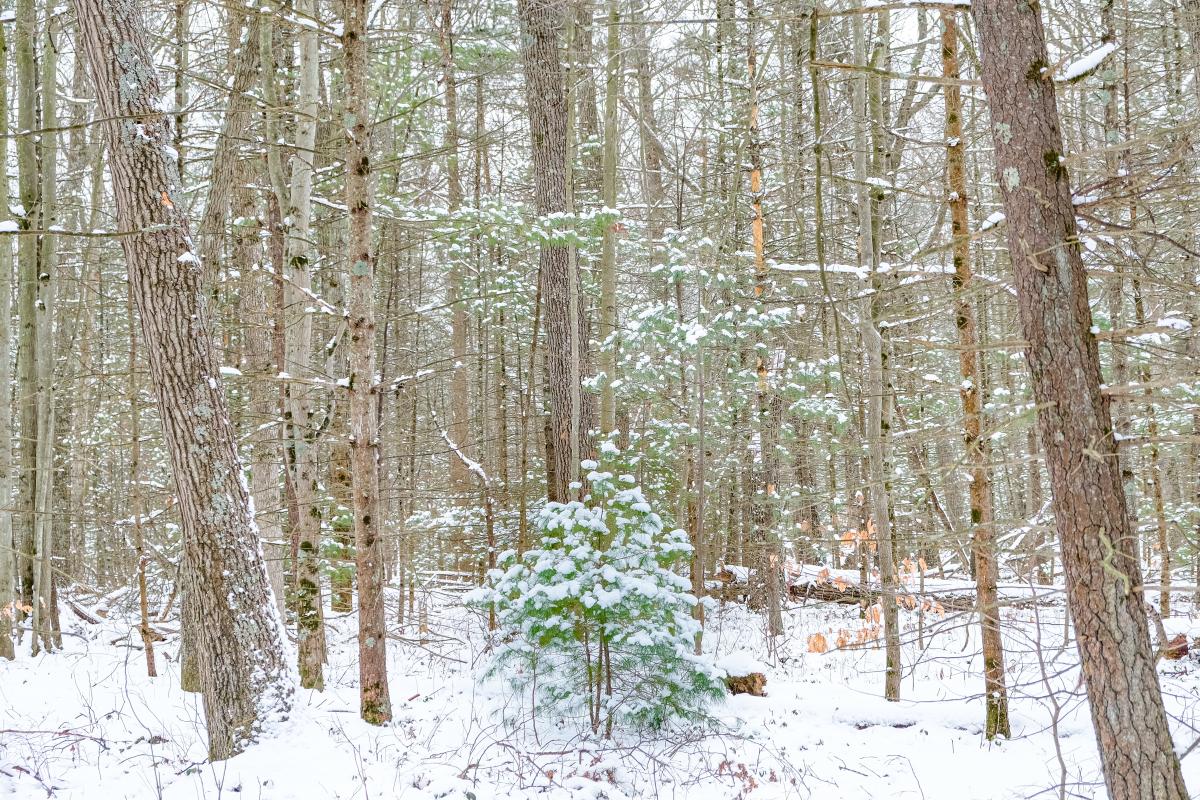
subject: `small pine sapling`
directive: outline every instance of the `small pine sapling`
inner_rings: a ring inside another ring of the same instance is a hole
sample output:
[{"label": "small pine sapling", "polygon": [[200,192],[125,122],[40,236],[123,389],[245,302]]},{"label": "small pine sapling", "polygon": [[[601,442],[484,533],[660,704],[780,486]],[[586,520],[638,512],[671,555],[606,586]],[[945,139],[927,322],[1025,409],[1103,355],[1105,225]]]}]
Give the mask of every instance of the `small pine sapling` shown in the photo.
[{"label": "small pine sapling", "polygon": [[530,691],[536,711],[581,717],[586,712],[591,730],[610,733],[614,724],[658,728],[673,720],[701,719],[708,704],[726,693],[722,674],[710,662],[691,653],[699,624],[691,613],[697,602],[688,579],[674,571],[686,564],[692,549],[683,530],[667,530],[629,474],[620,474],[620,453],[608,442],[602,449],[605,471],[595,462],[583,462],[591,492],[580,502],[548,503],[537,519],[541,545],[519,557],[513,550],[502,553],[497,568],[488,572],[488,584],[467,597],[472,606],[495,609],[499,630],[498,645],[484,677],[503,676],[516,692]]}]

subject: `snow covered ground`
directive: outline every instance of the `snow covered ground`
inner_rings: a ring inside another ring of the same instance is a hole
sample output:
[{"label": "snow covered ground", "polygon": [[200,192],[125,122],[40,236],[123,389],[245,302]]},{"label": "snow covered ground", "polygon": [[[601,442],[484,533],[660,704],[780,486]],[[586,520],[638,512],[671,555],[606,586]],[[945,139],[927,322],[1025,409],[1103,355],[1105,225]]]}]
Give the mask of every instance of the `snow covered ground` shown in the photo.
[{"label": "snow covered ground", "polygon": [[[65,652],[0,663],[0,796],[28,800],[47,798],[170,798],[253,798],[257,800],[567,798],[698,798],[907,798],[934,800],[1028,797],[1103,797],[1096,752],[1072,647],[1062,648],[1062,606],[1016,607],[1005,612],[1014,737],[1009,741],[989,744],[982,735],[981,673],[975,628],[968,614],[927,615],[919,632],[917,614],[906,611],[904,701],[882,701],[882,649],[871,645],[822,653],[809,652],[809,636],[820,632],[832,647],[840,636],[856,641],[864,624],[853,606],[812,603],[790,609],[787,631],[773,653],[766,648],[759,618],[729,604],[711,616],[705,648],[734,660],[757,659],[767,665],[767,697],[734,696],[713,710],[712,724],[673,730],[657,736],[626,734],[607,742],[546,718],[531,722],[520,703],[474,681],[485,643],[481,621],[445,593],[431,598],[430,631],[422,644],[415,630],[397,631],[389,653],[395,722],[383,728],[368,727],[358,719],[353,616],[332,617],[326,693],[302,692],[292,718],[264,742],[226,763],[207,764],[199,698],[178,691],[177,642],[159,643],[159,679],[148,679],[135,632],[117,610],[100,625],[88,625],[64,608]],[[1196,742],[1200,668],[1186,659],[1159,665],[1179,751],[1186,751]],[[1200,755],[1190,754],[1182,762],[1191,787],[1200,787]],[[1170,633],[1191,630],[1189,619],[1168,620]]]}]

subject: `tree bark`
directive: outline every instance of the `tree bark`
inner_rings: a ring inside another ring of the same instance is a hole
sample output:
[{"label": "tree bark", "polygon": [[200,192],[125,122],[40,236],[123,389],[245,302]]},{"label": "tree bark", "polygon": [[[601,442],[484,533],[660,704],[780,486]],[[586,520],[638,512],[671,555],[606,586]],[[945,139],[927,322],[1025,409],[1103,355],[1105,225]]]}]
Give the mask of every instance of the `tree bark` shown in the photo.
[{"label": "tree bark", "polygon": [[142,329],[178,495],[187,567],[184,574],[203,693],[211,759],[224,759],[239,752],[267,726],[289,714],[295,685],[285,652],[285,633],[271,593],[214,352],[208,306],[202,292],[202,268],[180,205],[183,201],[173,150],[170,119],[163,111],[159,78],[148,49],[146,29],[137,5],[113,0],[74,0],[84,51],[91,68],[100,113],[109,141],[109,162],[120,230],[131,232],[121,238]]},{"label": "tree bark", "polygon": [[[15,536],[18,553],[19,620],[25,618],[33,607],[35,532],[36,462],[38,409],[36,353],[37,349],[38,238],[34,233],[18,236],[18,316],[20,321],[17,358],[17,399],[20,427]],[[17,129],[32,130],[37,129],[37,82],[34,46],[36,39],[36,16],[34,0],[20,0],[16,5],[15,36],[15,60],[17,83]],[[20,228],[24,231],[37,230],[39,191],[35,136],[23,136],[16,139],[18,178],[18,204],[21,209]]]},{"label": "tree bark", "polygon": [[[242,316],[248,326],[245,337],[245,363],[250,376],[248,390],[248,411],[250,419],[249,450],[250,491],[272,591],[280,615],[284,614],[284,562],[286,550],[279,514],[283,504],[280,488],[281,447],[278,426],[270,423],[278,416],[278,391],[272,379],[275,358],[271,307],[268,298],[274,283],[273,276],[264,270],[261,221],[254,195],[243,180],[236,189],[233,207],[238,223],[234,233],[234,259],[243,271],[243,284],[240,301]],[[255,173],[245,168],[246,179]]]},{"label": "tree bark", "polygon": [[[463,263],[466,250],[452,244],[450,249],[447,302],[451,310],[451,332],[452,368],[450,386],[450,411],[449,434],[466,455],[472,451],[470,441],[468,372],[466,364],[468,341],[467,305],[463,302]],[[452,0],[439,0],[434,22],[440,48],[445,125],[443,142],[446,158],[448,211],[452,217],[462,206],[463,194],[459,154],[458,94],[454,58]],[[472,478],[461,459],[449,454],[449,474],[451,485],[460,502],[466,502],[472,494]],[[431,1],[431,13],[435,5]]]},{"label": "tree bark", "polygon": [[[886,656],[884,696],[887,700],[898,701],[900,696],[900,647],[896,593],[897,585],[892,540],[890,504],[890,386],[888,358],[889,353],[880,326],[882,285],[875,241],[873,204],[867,186],[867,80],[865,74],[854,79],[853,99],[857,121],[854,138],[855,177],[858,181],[858,260],[870,266],[872,293],[861,302],[860,325],[867,364],[867,413],[865,434],[868,446],[870,520],[876,551],[882,591],[880,601]],[[864,63],[866,49],[862,21],[856,16],[851,22],[856,63]]]},{"label": "tree bark", "polygon": [[[312,343],[313,332],[311,252],[312,192],[317,130],[320,61],[318,32],[306,26],[298,33],[299,54],[295,154],[292,164],[287,210],[284,299],[285,305],[284,351],[285,371],[300,380],[286,384],[285,409],[288,458],[297,511],[295,528],[292,533],[295,562],[295,605],[297,617],[298,659],[301,687],[324,689],[323,667],[326,656],[326,636],[321,595],[321,532],[323,512],[318,499],[318,467],[319,421],[313,413],[313,387],[303,379],[314,377]],[[316,12],[315,0],[300,0],[296,10],[310,15]],[[281,174],[271,182],[283,184],[282,165],[270,169]],[[265,73],[264,81],[272,79]]]},{"label": "tree bark", "polygon": [[[568,486],[578,478],[580,466],[572,454],[586,452],[585,438],[591,425],[581,401],[581,365],[586,362],[587,343],[583,336],[582,314],[571,314],[571,298],[580,296],[578,273],[572,269],[571,246],[550,241],[540,244],[539,269],[546,334],[547,383],[545,393],[550,409],[549,433],[553,451],[553,469],[548,470],[548,496],[553,501],[567,501],[571,496]],[[568,212],[567,150],[567,98],[565,76],[559,57],[560,32],[566,22],[569,7],[566,0],[518,0],[518,11],[522,33],[522,51],[532,144],[532,159],[537,213],[543,217]]]},{"label": "tree bark", "polygon": [[[779,458],[777,449],[782,413],[782,400],[770,387],[768,355],[772,350],[758,329],[755,334],[755,354],[758,450],[753,477],[751,508],[755,553],[754,557],[757,568],[751,581],[751,605],[767,609],[767,633],[772,637],[782,634],[781,552],[775,528],[777,520]],[[749,96],[747,143],[750,170],[751,238],[755,274],[754,295],[757,313],[765,316],[768,275],[765,255],[763,161],[759,127],[759,75],[754,0],[747,0],[747,16],[751,23],[748,30],[747,69]]]},{"label": "tree bark", "polygon": [[[11,318],[11,302],[13,267],[13,243],[9,237],[0,241],[0,658],[13,659],[15,654],[12,632],[16,609],[15,601],[16,557],[13,536],[12,430]],[[0,26],[0,133],[7,133],[9,128],[8,74],[8,48],[6,34]],[[9,183],[4,179],[0,184],[0,223],[10,219]],[[8,141],[6,137],[0,143],[0,163],[8,164]]]},{"label": "tree bark", "polygon": [[37,253],[38,267],[35,313],[36,432],[32,515],[34,536],[33,607],[31,618],[32,651],[36,656],[41,646],[52,651],[62,640],[57,628],[57,610],[54,603],[54,571],[52,561],[54,546],[54,446],[56,421],[54,403],[55,338],[54,332],[55,298],[57,286],[57,236],[49,231],[57,230],[57,129],[56,53],[50,33],[53,22],[48,20],[43,30],[40,95],[41,105],[41,123],[47,130],[42,134],[39,158],[41,186],[38,226],[47,232],[41,235]]},{"label": "tree bark", "polygon": [[[978,336],[972,294],[974,283],[970,258],[970,235],[960,86],[948,82],[943,88],[945,107],[945,134],[947,145],[947,178],[953,241],[955,320],[959,338],[960,398],[963,411],[964,442],[970,470],[969,499],[982,639],[986,704],[985,735],[990,739],[998,735],[1010,737],[1010,731],[997,591],[998,572],[995,539],[992,489],[988,461],[990,450],[987,439],[982,437],[981,377],[977,365]],[[956,81],[959,77],[958,33],[954,10],[941,10],[943,75]]]},{"label": "tree bark", "polygon": [[[599,336],[601,350],[599,367],[603,377],[600,405],[600,433],[605,436],[616,429],[616,401],[614,383],[617,379],[617,345],[616,341],[617,303],[616,270],[617,232],[615,223],[605,226],[602,235],[602,249],[600,271],[600,286],[601,290]],[[617,109],[620,75],[619,0],[608,0],[607,21],[605,87],[601,181],[602,202],[606,210],[615,210],[617,205],[618,185],[617,163],[618,157],[618,129]]]},{"label": "tree bark", "polygon": [[1050,479],[1071,612],[1109,797],[1113,800],[1181,800],[1188,797],[1170,735],[1149,636],[1135,536],[1128,519],[1108,399],[1100,392],[1101,370],[1088,299],[1086,277],[1068,177],[1062,164],[1063,142],[1039,5],[1000,0],[977,0],[970,6],[979,36],[982,82],[990,108],[996,172],[1007,220],[1006,230],[1038,416],[1038,423]]},{"label": "tree bark", "polygon": [[350,339],[350,414],[354,525],[359,603],[359,653],[360,709],[363,720],[373,724],[384,724],[392,715],[387,677],[386,648],[387,641],[383,597],[383,575],[379,533],[379,446],[376,410],[380,388],[377,383],[375,360],[374,265],[372,234],[369,97],[367,66],[367,0],[348,0],[344,5],[342,40],[346,97],[344,125],[347,130],[345,196],[350,215],[350,230],[347,244],[350,263],[350,286],[348,308]]}]

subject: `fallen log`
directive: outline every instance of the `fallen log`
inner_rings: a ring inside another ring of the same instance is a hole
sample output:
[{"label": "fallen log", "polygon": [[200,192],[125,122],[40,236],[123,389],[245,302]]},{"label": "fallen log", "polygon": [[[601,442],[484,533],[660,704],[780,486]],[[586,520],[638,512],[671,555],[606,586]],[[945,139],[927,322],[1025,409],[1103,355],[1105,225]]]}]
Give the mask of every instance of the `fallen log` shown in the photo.
[{"label": "fallen log", "polygon": [[[851,570],[831,570],[823,566],[790,564],[784,567],[789,596],[795,602],[815,601],[848,604],[872,605],[881,598],[882,592],[877,580],[862,585],[858,572]],[[922,582],[918,575],[904,574],[896,592],[897,601],[900,606],[911,611],[920,610],[942,613],[946,611],[972,611],[976,609],[977,591],[973,581],[932,578],[927,578]],[[1046,587],[1032,587],[1020,585],[1000,586],[1000,606],[1005,607],[1022,607],[1060,603],[1065,599],[1060,592],[1046,591]]]},{"label": "fallen log", "polygon": [[90,613],[84,609],[72,599],[66,597],[66,602],[71,611],[78,617],[89,624],[95,625],[100,624],[101,620],[96,616]]}]

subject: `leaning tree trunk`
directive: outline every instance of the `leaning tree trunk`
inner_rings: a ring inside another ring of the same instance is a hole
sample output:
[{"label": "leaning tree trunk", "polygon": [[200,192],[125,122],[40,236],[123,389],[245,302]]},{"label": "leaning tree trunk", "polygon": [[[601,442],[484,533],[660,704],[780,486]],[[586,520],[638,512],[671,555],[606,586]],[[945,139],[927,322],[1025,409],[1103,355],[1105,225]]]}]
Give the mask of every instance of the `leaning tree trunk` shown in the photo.
[{"label": "leaning tree trunk", "polygon": [[294,688],[281,620],[272,597],[214,351],[208,305],[202,293],[202,266],[194,251],[174,157],[170,120],[161,107],[158,75],[147,46],[147,33],[137,5],[113,0],[74,0],[83,48],[91,68],[99,109],[109,141],[109,164],[120,230],[130,232],[121,238],[175,480],[183,531],[186,586],[204,700],[211,759],[223,759],[241,751],[266,725],[289,714]]},{"label": "leaning tree trunk", "polygon": [[346,96],[345,199],[350,212],[350,230],[347,244],[351,265],[348,309],[350,337],[350,415],[354,526],[359,604],[359,653],[360,709],[363,720],[373,724],[383,724],[392,718],[386,663],[386,631],[382,585],[383,568],[379,543],[379,452],[377,406],[380,391],[375,372],[374,266],[370,177],[370,131],[367,77],[367,0],[347,0],[344,7],[344,31],[342,39]]},{"label": "leaning tree trunk", "polygon": [[1049,472],[1071,611],[1109,796],[1114,800],[1169,800],[1188,797],[1170,735],[1147,627],[1135,533],[1130,529],[1109,405],[1100,390],[1101,371],[1069,181],[1061,160],[1063,143],[1039,6],[1004,0],[975,0],[971,6],[980,41],[982,82],[990,107],[996,171],[1007,219],[1007,235],[1044,451]]}]

